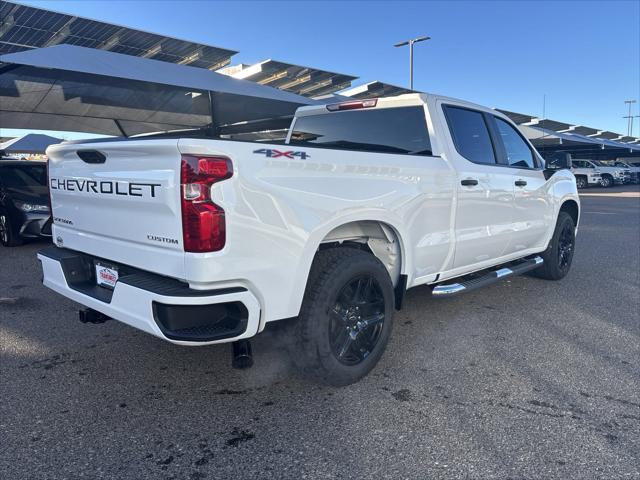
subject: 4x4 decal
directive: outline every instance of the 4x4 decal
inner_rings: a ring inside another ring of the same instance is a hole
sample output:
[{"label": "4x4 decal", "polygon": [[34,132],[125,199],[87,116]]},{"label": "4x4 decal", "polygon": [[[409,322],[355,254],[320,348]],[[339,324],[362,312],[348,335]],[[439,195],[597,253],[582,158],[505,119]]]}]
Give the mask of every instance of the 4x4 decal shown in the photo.
[{"label": "4x4 decal", "polygon": [[310,155],[303,151],[281,151],[274,149],[259,149],[252,152],[256,154],[266,155],[266,157],[271,158],[285,157],[290,159],[299,158],[303,160],[310,158]]}]

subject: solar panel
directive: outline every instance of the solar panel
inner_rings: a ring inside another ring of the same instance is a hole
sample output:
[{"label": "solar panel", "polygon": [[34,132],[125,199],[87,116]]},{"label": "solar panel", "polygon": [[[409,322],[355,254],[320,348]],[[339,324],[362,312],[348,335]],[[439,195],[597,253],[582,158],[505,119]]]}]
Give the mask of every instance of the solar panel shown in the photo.
[{"label": "solar panel", "polygon": [[545,119],[540,119],[537,125],[543,128],[550,130],[556,131],[560,131],[569,129],[573,125],[566,123],[553,120]]},{"label": "solar panel", "polygon": [[68,44],[117,52],[129,55],[145,57],[167,62],[184,64],[196,67],[214,70],[228,64],[235,51],[178,39],[89,19],[10,2],[2,0],[0,4],[0,54],[10,53],[60,44]]},{"label": "solar panel", "polygon": [[620,137],[620,134],[613,132],[607,131],[605,131],[595,136],[594,138],[603,139],[608,139],[606,140],[614,139]]},{"label": "solar panel", "polygon": [[332,93],[350,86],[352,81],[358,77],[314,68],[296,65],[269,59],[253,65],[232,67],[222,72],[234,77],[248,80],[309,97],[316,97]]},{"label": "solar panel", "polygon": [[513,112],[501,109],[495,109],[505,115],[515,123],[519,125],[525,123],[533,121],[537,117],[531,115]]}]

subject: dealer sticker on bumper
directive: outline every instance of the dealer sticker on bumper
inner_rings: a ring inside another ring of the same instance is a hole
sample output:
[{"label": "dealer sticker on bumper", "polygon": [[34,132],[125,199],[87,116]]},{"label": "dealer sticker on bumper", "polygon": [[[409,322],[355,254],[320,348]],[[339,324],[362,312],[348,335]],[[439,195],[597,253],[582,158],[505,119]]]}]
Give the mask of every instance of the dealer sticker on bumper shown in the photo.
[{"label": "dealer sticker on bumper", "polygon": [[118,280],[118,272],[115,268],[110,268],[100,264],[95,264],[96,274],[96,282],[98,285],[112,289],[114,289],[116,284]]}]

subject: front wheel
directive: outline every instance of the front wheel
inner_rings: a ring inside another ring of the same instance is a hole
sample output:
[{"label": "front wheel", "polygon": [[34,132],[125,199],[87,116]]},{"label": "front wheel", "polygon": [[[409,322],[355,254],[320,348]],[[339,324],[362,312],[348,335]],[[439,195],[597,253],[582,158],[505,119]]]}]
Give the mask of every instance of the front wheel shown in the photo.
[{"label": "front wheel", "polygon": [[21,238],[19,236],[15,231],[8,216],[4,211],[0,211],[0,242],[3,246],[8,247],[13,247],[21,245],[23,243]]},{"label": "front wheel", "polygon": [[606,175],[602,177],[601,182],[601,186],[605,188],[608,188],[613,186],[613,178],[608,175]]},{"label": "front wheel", "polygon": [[289,350],[293,361],[305,374],[322,383],[337,386],[352,384],[367,375],[375,366],[383,354],[391,334],[394,305],[393,286],[387,270],[375,256],[355,248],[343,247],[319,251],[313,263],[299,318],[291,327],[293,331],[289,343]]},{"label": "front wheel", "polygon": [[538,269],[533,272],[538,277],[550,280],[559,280],[565,277],[569,271],[571,266],[575,247],[575,225],[573,219],[567,212],[561,211],[559,215],[554,233],[551,241],[547,249],[541,256],[544,261],[543,265]]}]

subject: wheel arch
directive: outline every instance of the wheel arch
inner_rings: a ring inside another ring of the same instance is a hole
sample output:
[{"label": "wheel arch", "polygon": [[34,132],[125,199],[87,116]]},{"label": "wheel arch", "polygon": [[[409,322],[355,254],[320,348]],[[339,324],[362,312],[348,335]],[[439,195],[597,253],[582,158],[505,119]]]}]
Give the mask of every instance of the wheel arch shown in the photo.
[{"label": "wheel arch", "polygon": [[571,199],[566,199],[561,205],[559,212],[567,212],[572,218],[576,227],[578,226],[580,214],[580,209],[578,204],[575,200]]},{"label": "wheel arch", "polygon": [[398,222],[388,218],[381,218],[375,215],[366,215],[358,218],[350,217],[335,220],[330,224],[326,224],[321,228],[315,230],[310,236],[298,269],[297,278],[299,279],[298,286],[290,297],[289,309],[295,317],[300,310],[309,279],[312,265],[319,250],[327,248],[361,248],[368,251],[381,261],[389,273],[396,292],[396,305],[399,309],[408,281],[406,267],[411,264],[410,253],[406,247],[406,236],[400,227]]},{"label": "wheel arch", "polygon": [[388,271],[394,287],[399,283],[400,277],[404,271],[405,248],[398,230],[392,225],[386,222],[378,220],[356,220],[340,224],[329,231],[320,242],[316,252],[323,248],[357,247],[367,251],[379,259]]}]

